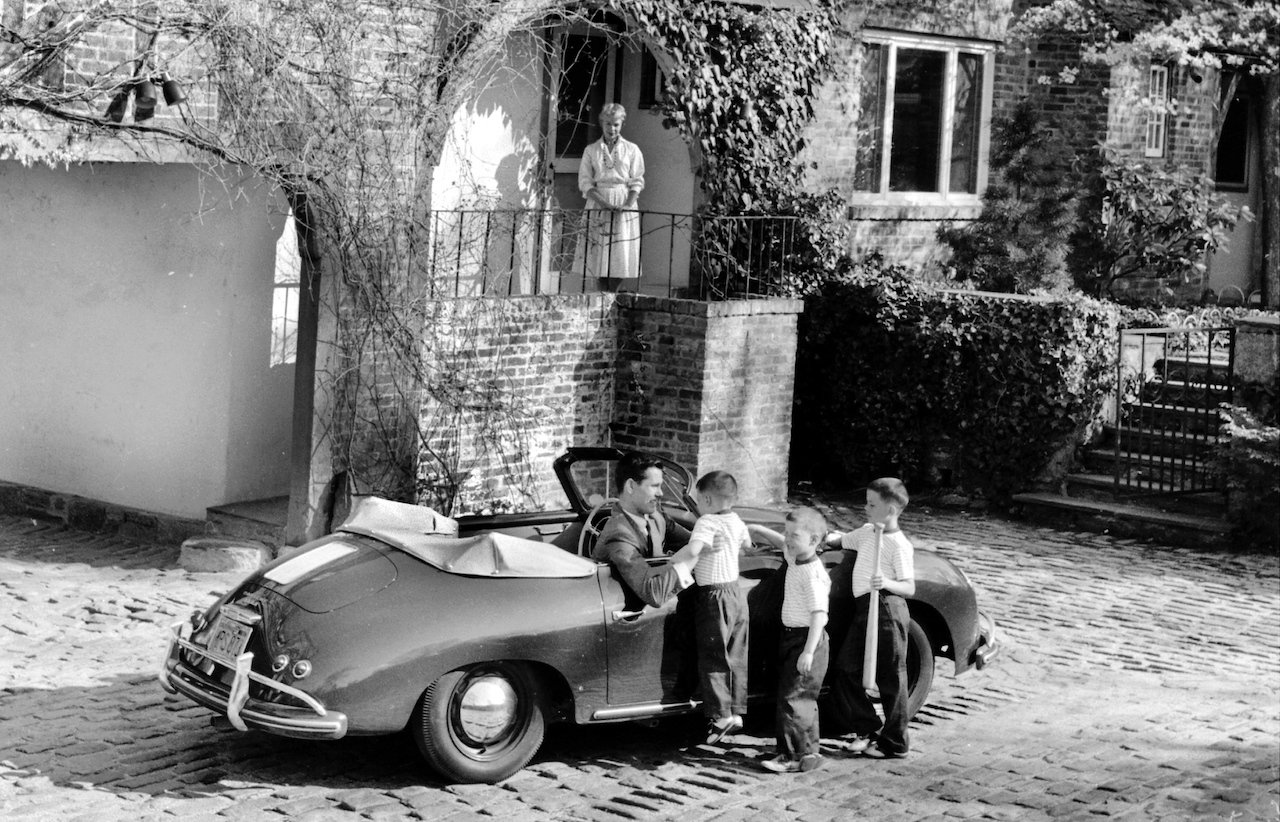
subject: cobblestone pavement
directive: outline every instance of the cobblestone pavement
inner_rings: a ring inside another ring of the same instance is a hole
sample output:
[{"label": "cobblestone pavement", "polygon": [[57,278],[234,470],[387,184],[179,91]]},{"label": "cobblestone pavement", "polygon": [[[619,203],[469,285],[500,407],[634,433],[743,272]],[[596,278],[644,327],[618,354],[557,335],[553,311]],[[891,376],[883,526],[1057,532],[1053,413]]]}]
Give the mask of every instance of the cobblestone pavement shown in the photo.
[{"label": "cobblestone pavement", "polygon": [[[912,509],[903,523],[918,545],[947,555],[973,579],[982,605],[1000,624],[1006,651],[992,667],[952,678],[949,662],[941,665],[932,698],[913,723],[911,756],[887,762],[853,758],[833,740],[824,769],[780,777],[761,772],[756,760],[772,752],[770,729],[757,723],[721,746],[688,745],[691,720],[668,720],[654,729],[632,724],[587,728],[556,727],[532,765],[500,786],[442,785],[423,765],[412,743],[400,737],[308,743],[210,726],[210,712],[162,692],[156,680],[165,626],[236,582],[234,575],[189,573],[175,568],[176,552],[0,515],[0,820],[483,820],[604,820],[1085,819],[1280,820],[1280,564],[1275,557],[1210,554],[959,514]],[[856,522],[850,509],[830,509],[844,526]]]}]

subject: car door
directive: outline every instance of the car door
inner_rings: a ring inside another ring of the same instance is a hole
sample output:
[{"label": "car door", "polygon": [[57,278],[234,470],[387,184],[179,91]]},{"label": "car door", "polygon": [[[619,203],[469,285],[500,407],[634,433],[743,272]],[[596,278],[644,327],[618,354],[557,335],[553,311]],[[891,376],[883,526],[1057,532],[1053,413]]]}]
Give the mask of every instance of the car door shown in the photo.
[{"label": "car door", "polygon": [[[693,640],[693,589],[688,589],[658,608],[646,605],[635,611],[635,604],[628,606],[626,592],[608,564],[600,564],[599,570],[604,609],[608,671],[607,699],[610,707],[650,704],[656,705],[686,702],[691,698],[696,679],[696,665]],[[651,559],[650,566],[663,564],[666,559]]]},{"label": "car door", "polygon": [[[625,591],[606,566],[602,566],[601,588],[604,593],[608,665],[608,700],[611,707],[648,704],[673,706],[696,697],[697,671],[693,618],[694,588],[688,589],[659,608],[647,606],[638,611],[626,609]],[[754,697],[770,697],[776,686],[776,658],[782,596],[782,561],[778,552],[763,552],[741,557],[739,583],[747,599],[750,617],[748,692]],[[655,559],[649,565],[661,564],[665,560]]]}]

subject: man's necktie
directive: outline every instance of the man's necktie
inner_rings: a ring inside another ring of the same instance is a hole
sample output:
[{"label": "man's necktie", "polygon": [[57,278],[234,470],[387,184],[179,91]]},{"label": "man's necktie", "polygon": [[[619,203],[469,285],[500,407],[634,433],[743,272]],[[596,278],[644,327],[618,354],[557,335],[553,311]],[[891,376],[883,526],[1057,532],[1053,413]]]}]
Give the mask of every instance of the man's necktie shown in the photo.
[{"label": "man's necktie", "polygon": [[646,530],[647,548],[649,557],[656,557],[654,533],[654,527],[651,517],[645,516]]}]

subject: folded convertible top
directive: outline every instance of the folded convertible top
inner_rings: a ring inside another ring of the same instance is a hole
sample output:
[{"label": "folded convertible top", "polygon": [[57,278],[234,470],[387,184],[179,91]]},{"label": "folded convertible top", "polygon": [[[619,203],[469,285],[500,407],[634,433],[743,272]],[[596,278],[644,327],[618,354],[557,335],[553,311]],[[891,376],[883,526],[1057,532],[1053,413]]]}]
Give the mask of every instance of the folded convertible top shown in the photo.
[{"label": "folded convertible top", "polygon": [[485,533],[465,538],[457,538],[457,522],[427,507],[395,502],[375,497],[358,497],[348,517],[337,530],[371,537],[387,543],[443,571],[468,576],[554,578],[574,578],[595,575],[596,564],[592,561],[578,557],[552,545],[498,533]]}]

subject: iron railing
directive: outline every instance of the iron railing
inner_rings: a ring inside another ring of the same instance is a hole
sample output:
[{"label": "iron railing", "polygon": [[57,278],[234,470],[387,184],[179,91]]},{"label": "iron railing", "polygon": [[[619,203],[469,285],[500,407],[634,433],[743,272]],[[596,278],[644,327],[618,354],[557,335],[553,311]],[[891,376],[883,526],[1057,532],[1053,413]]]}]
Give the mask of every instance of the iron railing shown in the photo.
[{"label": "iron railing", "polygon": [[655,295],[707,299],[767,296],[780,292],[793,266],[797,227],[794,216],[711,216],[650,211],[628,212],[551,209],[457,209],[431,211],[431,275],[442,296],[465,297],[582,293],[606,290],[633,290]]},{"label": "iron railing", "polygon": [[1142,494],[1181,494],[1225,490],[1224,480],[1212,466],[1213,449],[1218,440],[1220,404],[1231,402],[1234,349],[1234,327],[1203,328],[1133,328],[1120,330],[1115,436],[1114,477],[1116,496]]}]

